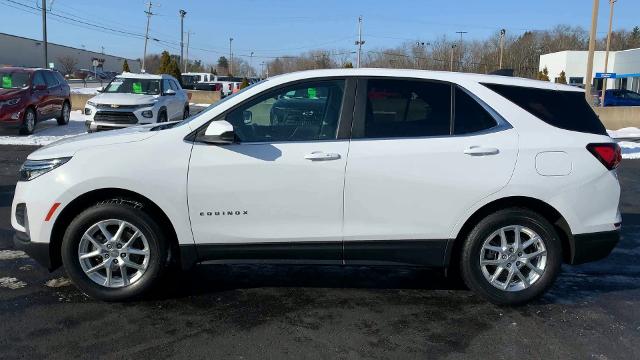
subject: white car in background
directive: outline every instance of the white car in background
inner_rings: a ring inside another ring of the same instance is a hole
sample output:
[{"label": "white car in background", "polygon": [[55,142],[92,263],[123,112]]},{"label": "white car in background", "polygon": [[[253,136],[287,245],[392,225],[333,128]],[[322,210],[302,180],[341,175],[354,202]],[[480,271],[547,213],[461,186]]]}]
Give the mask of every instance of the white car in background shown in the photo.
[{"label": "white car in background", "polygon": [[112,80],[107,86],[102,89],[100,94],[87,101],[84,111],[86,118],[86,125],[89,132],[121,128],[141,124],[159,123],[189,118],[189,101],[187,92],[181,88],[180,84],[175,78],[168,75],[159,75],[123,73]]}]

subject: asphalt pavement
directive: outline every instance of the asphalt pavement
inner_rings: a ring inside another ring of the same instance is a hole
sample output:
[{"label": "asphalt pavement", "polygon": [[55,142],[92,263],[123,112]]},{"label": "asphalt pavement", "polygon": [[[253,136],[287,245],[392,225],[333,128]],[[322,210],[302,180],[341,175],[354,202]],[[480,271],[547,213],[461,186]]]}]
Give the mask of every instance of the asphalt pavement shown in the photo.
[{"label": "asphalt pavement", "polygon": [[260,265],[200,265],[190,272],[174,274],[147,300],[125,303],[103,303],[86,297],[68,282],[62,269],[50,273],[22,254],[11,251],[10,208],[18,167],[33,147],[0,145],[0,358],[94,359],[98,358],[175,359],[476,359],[640,359],[640,203],[640,160],[624,160],[619,171],[623,188],[622,207],[624,221],[621,242],[609,257],[599,262],[574,267],[566,266],[552,290],[539,301],[520,307],[498,307],[485,302],[464,288],[445,279],[441,271],[412,268]]}]

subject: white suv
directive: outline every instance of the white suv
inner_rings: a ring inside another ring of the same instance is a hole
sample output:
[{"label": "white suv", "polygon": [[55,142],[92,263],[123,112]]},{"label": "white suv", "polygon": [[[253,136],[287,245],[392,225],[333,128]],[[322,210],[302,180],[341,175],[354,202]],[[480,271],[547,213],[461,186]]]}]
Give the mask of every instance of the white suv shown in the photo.
[{"label": "white suv", "polygon": [[123,73],[112,80],[107,86],[102,89],[100,94],[87,101],[84,111],[87,129],[90,132],[126,127],[139,124],[158,123],[189,118],[189,101],[187,92],[183,90],[176,79],[168,75],[159,75]]},{"label": "white suv", "polygon": [[446,267],[462,276],[468,286],[486,299],[499,304],[515,304],[534,299],[550,287],[564,262],[576,264],[606,257],[617,242],[622,218],[618,209],[620,189],[615,169],[621,153],[577,88],[526,79],[457,73],[377,69],[340,69],[292,73],[255,84],[182,123],[150,125],[66,139],[32,153],[21,169],[12,206],[12,224],[16,231],[15,244],[51,269],[63,265],[72,281],[87,294],[105,300],[119,300],[139,295],[158,283],[164,270],[172,263],[187,268],[198,262],[253,262]]}]

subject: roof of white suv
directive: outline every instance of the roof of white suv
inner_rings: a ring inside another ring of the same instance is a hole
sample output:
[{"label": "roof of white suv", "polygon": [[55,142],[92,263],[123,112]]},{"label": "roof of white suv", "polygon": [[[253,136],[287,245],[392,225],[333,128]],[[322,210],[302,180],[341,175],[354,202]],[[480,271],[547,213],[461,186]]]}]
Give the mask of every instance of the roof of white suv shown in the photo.
[{"label": "roof of white suv", "polygon": [[171,76],[166,74],[160,74],[158,75],[154,74],[138,73],[134,73],[124,72],[121,74],[116,76],[116,77],[121,78],[125,78],[146,79],[153,79],[157,80],[162,79],[173,79],[175,78]]},{"label": "roof of white suv", "polygon": [[437,80],[457,82],[461,83],[469,81],[480,83],[488,83],[556,90],[584,92],[581,88],[567,85],[516,77],[467,73],[423,70],[403,69],[371,68],[362,68],[358,69],[334,69],[310,70],[290,73],[271,77],[277,78],[283,82],[292,81],[308,78],[340,76],[379,76],[403,78],[421,78]]}]

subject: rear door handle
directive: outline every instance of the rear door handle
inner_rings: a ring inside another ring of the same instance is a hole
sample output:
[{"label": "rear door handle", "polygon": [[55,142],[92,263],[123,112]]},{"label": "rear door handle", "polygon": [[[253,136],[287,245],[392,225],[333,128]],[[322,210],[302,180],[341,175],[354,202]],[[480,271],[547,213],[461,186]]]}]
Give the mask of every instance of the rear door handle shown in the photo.
[{"label": "rear door handle", "polygon": [[499,153],[499,149],[495,148],[478,146],[470,146],[470,147],[464,150],[464,153],[471,156],[480,156],[495,155]]},{"label": "rear door handle", "polygon": [[341,158],[340,154],[336,153],[327,153],[320,151],[315,151],[313,152],[305,155],[304,158],[308,160],[315,161],[322,161],[337,160]]}]

